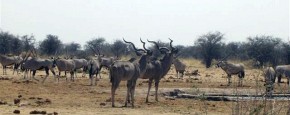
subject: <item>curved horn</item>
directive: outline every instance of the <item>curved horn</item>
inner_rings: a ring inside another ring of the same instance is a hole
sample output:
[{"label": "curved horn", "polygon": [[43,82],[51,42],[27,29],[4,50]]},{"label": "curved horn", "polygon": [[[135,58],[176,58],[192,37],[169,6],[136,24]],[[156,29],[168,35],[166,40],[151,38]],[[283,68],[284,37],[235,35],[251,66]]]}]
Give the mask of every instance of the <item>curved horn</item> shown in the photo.
[{"label": "curved horn", "polygon": [[137,49],[133,43],[131,42],[126,41],[123,37],[123,40],[124,42],[132,45],[134,50],[137,51],[141,51],[146,52],[146,51],[141,49]]},{"label": "curved horn", "polygon": [[150,50],[146,48],[145,43],[145,41],[144,43],[140,37],[140,40],[143,44],[143,48],[148,52],[150,52]]},{"label": "curved horn", "polygon": [[148,42],[151,43],[155,44],[156,48],[159,49],[160,49],[158,43],[154,41],[151,41],[147,39]]},{"label": "curved horn", "polygon": [[170,42],[170,46],[173,50],[172,44],[173,40],[169,38]]},{"label": "curved horn", "polygon": [[171,51],[166,47],[160,47],[159,50],[166,50],[167,52]]},{"label": "curved horn", "polygon": [[146,43],[143,41],[142,41],[141,37],[140,40],[143,45],[143,47],[146,51],[147,50],[145,46]]}]

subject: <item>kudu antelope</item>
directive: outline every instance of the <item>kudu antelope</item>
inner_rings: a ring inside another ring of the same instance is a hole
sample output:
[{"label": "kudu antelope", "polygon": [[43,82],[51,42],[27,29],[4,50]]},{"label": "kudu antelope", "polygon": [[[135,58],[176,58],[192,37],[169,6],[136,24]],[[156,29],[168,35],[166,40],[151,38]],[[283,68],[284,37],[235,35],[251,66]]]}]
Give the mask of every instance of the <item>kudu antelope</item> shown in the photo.
[{"label": "kudu antelope", "polygon": [[149,79],[148,86],[148,90],[146,98],[146,102],[150,102],[148,101],[149,93],[152,85],[153,79],[155,82],[155,100],[158,101],[158,91],[159,83],[161,79],[162,78],[167,74],[170,69],[172,62],[174,58],[173,56],[177,53],[178,53],[178,49],[174,48],[172,45],[173,40],[170,39],[170,48],[172,49],[169,49],[165,47],[159,47],[159,45],[154,41],[149,41],[148,39],[148,42],[155,44],[156,48],[164,55],[162,59],[159,60],[157,59],[148,63],[146,71],[144,75],[145,76],[141,76],[142,79]]},{"label": "kudu antelope", "polygon": [[127,61],[116,61],[111,65],[110,72],[110,82],[112,83],[111,94],[112,103],[112,107],[115,107],[114,100],[115,102],[115,92],[119,85],[121,81],[127,81],[127,94],[125,104],[126,107],[130,97],[131,101],[132,107],[134,107],[134,94],[135,90],[136,82],[138,78],[143,76],[146,70],[148,61],[150,56],[152,55],[152,51],[149,50],[144,47],[144,51],[143,49],[137,49],[133,43],[132,42],[128,42],[123,39],[124,42],[132,45],[133,48],[138,57],[139,55],[140,57],[140,58],[133,61],[134,60],[130,60],[133,62]]},{"label": "kudu antelope", "polygon": [[239,80],[238,86],[242,86],[243,82],[242,84],[242,81],[245,75],[244,66],[243,64],[233,64],[226,61],[219,61],[216,65],[217,67],[221,67],[223,71],[224,70],[226,72],[228,79],[228,85],[232,84],[231,83],[231,75],[233,75],[238,74]]},{"label": "kudu antelope", "polygon": [[53,64],[57,67],[59,72],[58,79],[59,80],[60,75],[61,71],[65,71],[65,76],[67,81],[66,71],[69,71],[71,75],[71,80],[74,81],[74,74],[76,71],[76,67],[75,62],[71,59],[63,59],[57,58],[53,60]]},{"label": "kudu antelope", "polygon": [[22,57],[18,56],[11,56],[11,57],[0,54],[0,62],[3,67],[3,75],[7,75],[7,66],[14,65],[13,70],[13,75],[14,73],[14,72],[16,69],[18,74],[18,68],[21,61],[23,60]]},{"label": "kudu antelope", "polygon": [[287,79],[287,83],[289,86],[290,89],[290,81],[289,83],[290,75],[290,65],[279,65],[275,67],[276,75],[278,79],[277,83],[278,81],[278,86],[280,82],[281,84],[281,80],[282,76],[285,76]]},{"label": "kudu antelope", "polygon": [[176,72],[176,77],[178,78],[180,75],[178,74],[181,74],[181,78],[183,78],[184,73],[186,68],[186,65],[177,58],[176,58],[173,60],[173,64],[175,68]]},{"label": "kudu antelope", "polygon": [[275,70],[271,67],[267,67],[263,70],[265,82],[264,86],[266,87],[266,95],[268,96],[272,96],[273,91],[274,87],[275,80],[276,76],[275,75]]}]

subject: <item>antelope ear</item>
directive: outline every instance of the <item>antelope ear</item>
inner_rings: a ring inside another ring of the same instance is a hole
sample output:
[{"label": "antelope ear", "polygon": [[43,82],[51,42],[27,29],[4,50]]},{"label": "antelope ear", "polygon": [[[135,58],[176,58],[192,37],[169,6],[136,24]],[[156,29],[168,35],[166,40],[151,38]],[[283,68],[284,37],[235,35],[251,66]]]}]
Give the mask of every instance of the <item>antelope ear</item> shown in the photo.
[{"label": "antelope ear", "polygon": [[152,56],[153,52],[149,50],[147,50],[147,55]]},{"label": "antelope ear", "polygon": [[166,54],[167,52],[163,50],[160,50],[161,55],[162,54]]}]

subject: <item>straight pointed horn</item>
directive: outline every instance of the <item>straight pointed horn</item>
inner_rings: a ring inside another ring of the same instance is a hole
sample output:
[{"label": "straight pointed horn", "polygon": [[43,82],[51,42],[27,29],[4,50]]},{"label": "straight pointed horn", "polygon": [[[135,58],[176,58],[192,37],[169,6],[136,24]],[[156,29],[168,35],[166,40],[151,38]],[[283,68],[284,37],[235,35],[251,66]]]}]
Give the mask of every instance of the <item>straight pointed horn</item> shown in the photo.
[{"label": "straight pointed horn", "polygon": [[96,49],[99,55],[101,55],[100,51],[96,46]]},{"label": "straight pointed horn", "polygon": [[93,47],[89,45],[87,46],[97,55],[99,54],[93,49],[95,48],[91,48]]},{"label": "straight pointed horn", "polygon": [[19,63],[21,64],[26,61],[27,61],[27,60],[29,56],[30,55],[26,55],[28,54],[28,50],[25,54],[25,56],[21,62]]}]

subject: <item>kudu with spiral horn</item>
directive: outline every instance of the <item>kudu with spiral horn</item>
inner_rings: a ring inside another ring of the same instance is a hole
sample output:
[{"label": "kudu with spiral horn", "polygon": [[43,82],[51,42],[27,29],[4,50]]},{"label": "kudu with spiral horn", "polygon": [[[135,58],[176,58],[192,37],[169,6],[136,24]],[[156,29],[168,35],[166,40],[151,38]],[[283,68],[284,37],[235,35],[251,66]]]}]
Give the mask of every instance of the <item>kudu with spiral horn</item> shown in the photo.
[{"label": "kudu with spiral horn", "polygon": [[155,100],[158,101],[158,91],[159,83],[161,79],[162,78],[167,74],[170,69],[172,62],[174,58],[174,55],[178,53],[178,49],[174,48],[172,45],[173,40],[169,39],[170,41],[170,47],[171,49],[166,48],[168,47],[159,47],[158,43],[154,41],[151,41],[147,40],[148,42],[153,43],[160,52],[164,55],[162,59],[158,60],[150,61],[152,62],[148,63],[146,71],[144,75],[144,76],[140,77],[143,79],[149,79],[148,86],[148,90],[146,98],[146,102],[150,102],[148,101],[149,93],[152,85],[153,79],[155,82]]},{"label": "kudu with spiral horn", "polygon": [[112,103],[112,107],[115,107],[115,92],[119,85],[121,81],[127,81],[127,94],[125,104],[126,107],[127,105],[130,97],[131,101],[132,107],[134,107],[134,94],[135,90],[136,82],[138,78],[143,76],[147,68],[147,63],[149,59],[149,58],[152,54],[152,51],[149,50],[144,47],[144,49],[137,49],[133,43],[126,41],[123,37],[123,41],[126,43],[131,44],[137,56],[141,57],[140,58],[133,61],[119,61],[121,60],[116,61],[111,65],[110,72],[110,82],[112,83],[111,94]]}]

